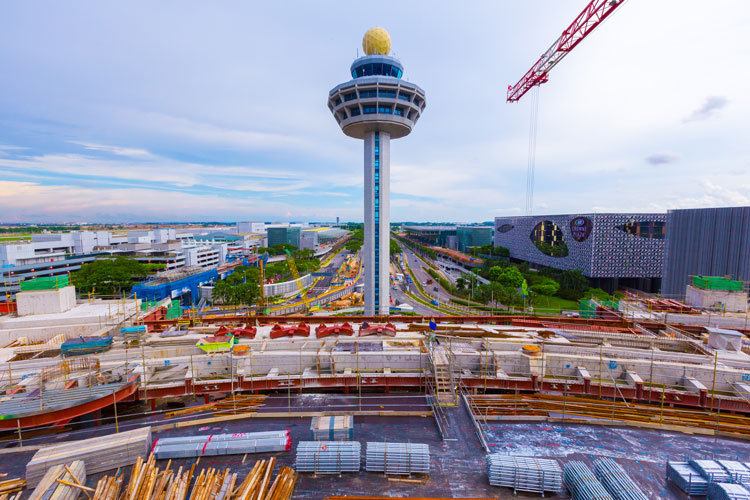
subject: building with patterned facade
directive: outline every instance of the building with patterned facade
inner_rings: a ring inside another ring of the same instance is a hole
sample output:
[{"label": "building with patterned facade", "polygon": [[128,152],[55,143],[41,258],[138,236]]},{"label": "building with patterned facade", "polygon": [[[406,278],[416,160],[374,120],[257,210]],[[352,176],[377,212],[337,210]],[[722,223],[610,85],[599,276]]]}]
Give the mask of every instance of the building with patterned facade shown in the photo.
[{"label": "building with patterned facade", "polygon": [[593,285],[611,291],[624,286],[657,293],[661,287],[666,219],[666,214],[622,214],[578,214],[502,217],[495,218],[493,244],[497,246],[508,248],[511,259],[564,270],[580,270],[583,275],[591,279]]}]

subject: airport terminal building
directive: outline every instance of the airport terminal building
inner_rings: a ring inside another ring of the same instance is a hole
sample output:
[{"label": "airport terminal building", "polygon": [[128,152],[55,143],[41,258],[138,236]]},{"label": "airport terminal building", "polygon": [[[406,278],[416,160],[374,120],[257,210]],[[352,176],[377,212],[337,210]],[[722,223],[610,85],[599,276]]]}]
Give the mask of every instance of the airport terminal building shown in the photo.
[{"label": "airport terminal building", "polygon": [[666,214],[602,213],[598,214],[579,214],[497,217],[494,226],[494,245],[509,248],[511,259],[564,270],[578,270],[593,281],[593,285],[611,292],[621,287],[631,287],[650,292],[659,292],[661,283],[666,227]]}]

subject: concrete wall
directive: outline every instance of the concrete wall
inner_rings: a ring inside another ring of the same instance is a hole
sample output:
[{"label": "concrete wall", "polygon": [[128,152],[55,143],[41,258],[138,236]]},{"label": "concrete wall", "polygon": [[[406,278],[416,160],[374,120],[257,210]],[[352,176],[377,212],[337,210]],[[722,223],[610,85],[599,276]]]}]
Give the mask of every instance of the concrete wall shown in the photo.
[{"label": "concrete wall", "polygon": [[715,290],[705,290],[688,285],[686,289],[686,303],[692,307],[722,309],[728,312],[738,312],[745,313],[747,310],[747,305],[748,297],[746,293],[739,291]]},{"label": "concrete wall", "polygon": [[58,313],[68,311],[76,305],[75,286],[68,286],[59,289],[21,292],[16,295],[17,307],[17,312],[18,316]]}]

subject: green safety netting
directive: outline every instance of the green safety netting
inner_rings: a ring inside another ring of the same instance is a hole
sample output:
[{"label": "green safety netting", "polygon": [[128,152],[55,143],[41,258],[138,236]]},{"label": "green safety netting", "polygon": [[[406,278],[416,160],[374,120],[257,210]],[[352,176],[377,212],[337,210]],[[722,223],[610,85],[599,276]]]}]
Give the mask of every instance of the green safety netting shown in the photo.
[{"label": "green safety netting", "polygon": [[64,287],[69,286],[69,275],[61,275],[63,276],[41,277],[20,282],[20,287],[21,291],[49,290],[54,289],[58,289]]},{"label": "green safety netting", "polygon": [[692,280],[693,286],[704,289],[738,291],[742,291],[743,287],[742,281],[737,280],[733,280],[723,277],[693,276]]}]

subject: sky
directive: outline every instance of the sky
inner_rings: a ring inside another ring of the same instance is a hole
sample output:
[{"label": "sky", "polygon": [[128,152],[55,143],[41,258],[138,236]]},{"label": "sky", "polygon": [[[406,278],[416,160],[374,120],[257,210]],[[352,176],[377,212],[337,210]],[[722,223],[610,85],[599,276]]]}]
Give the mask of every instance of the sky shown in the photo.
[{"label": "sky", "polygon": [[[391,35],[393,51],[405,67],[405,78],[426,90],[427,106],[412,134],[391,143],[391,218],[395,221],[489,221],[496,216],[523,215],[532,93],[513,105],[505,102],[507,86],[517,81],[581,11],[587,0],[408,1],[373,10],[372,2],[332,1],[247,2],[70,0],[0,2],[0,222],[277,221],[362,221],[363,142],[344,136],[326,106],[328,90],[350,79],[349,70],[368,27],[383,26]],[[660,212],[676,208],[750,205],[750,91],[749,1],[629,0],[550,72],[550,81],[540,88],[533,213]]]}]

